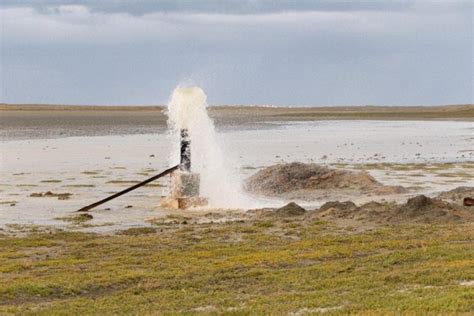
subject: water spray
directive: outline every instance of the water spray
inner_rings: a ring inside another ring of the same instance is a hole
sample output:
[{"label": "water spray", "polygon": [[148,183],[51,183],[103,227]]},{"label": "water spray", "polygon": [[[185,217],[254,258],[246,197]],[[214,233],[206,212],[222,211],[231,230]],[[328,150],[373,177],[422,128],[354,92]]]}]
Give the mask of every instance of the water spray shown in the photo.
[{"label": "water spray", "polygon": [[[169,196],[161,197],[160,206],[164,208],[179,209],[203,206],[210,204],[214,207],[234,207],[242,205],[243,197],[239,179],[228,166],[228,160],[224,158],[217,141],[214,125],[207,113],[206,95],[200,87],[178,87],[173,92],[167,111],[170,134],[176,136],[176,149],[173,153],[179,154],[179,164],[164,171],[164,172],[97,202],[83,208],[78,211],[88,211],[95,207],[167,175],[170,175]],[[170,165],[176,164],[177,157],[173,156],[170,159]]]},{"label": "water spray", "polygon": [[[193,174],[197,182],[193,184],[200,189],[195,191],[194,200],[204,201],[196,197],[205,197],[210,206],[220,208],[237,208],[248,203],[242,191],[240,175],[233,167],[237,164],[232,162],[231,158],[224,154],[225,145],[218,140],[219,136],[214,127],[214,123],[208,114],[207,96],[201,87],[193,87],[177,87],[172,93],[167,110],[169,130],[169,135],[174,144],[169,163],[173,164],[180,160],[180,169],[174,173],[182,173],[187,172]],[[173,196],[179,181],[173,180],[174,174],[170,185],[171,191],[169,196]]]}]

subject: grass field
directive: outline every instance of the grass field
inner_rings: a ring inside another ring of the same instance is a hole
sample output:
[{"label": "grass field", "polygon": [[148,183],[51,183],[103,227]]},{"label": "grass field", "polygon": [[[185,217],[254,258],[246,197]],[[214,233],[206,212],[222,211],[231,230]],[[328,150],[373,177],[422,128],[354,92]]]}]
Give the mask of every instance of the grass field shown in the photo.
[{"label": "grass field", "polygon": [[381,227],[361,231],[353,227],[338,227],[331,223],[313,220],[270,218],[224,223],[197,224],[188,219],[177,219],[170,222],[154,222],[155,228],[132,229],[116,235],[103,235],[55,231],[33,228],[33,233],[0,237],[0,314],[33,314],[46,315],[65,314],[174,314],[178,313],[227,314],[328,314],[355,313],[379,315],[386,314],[474,313],[474,230],[472,224],[458,225],[420,225]]}]

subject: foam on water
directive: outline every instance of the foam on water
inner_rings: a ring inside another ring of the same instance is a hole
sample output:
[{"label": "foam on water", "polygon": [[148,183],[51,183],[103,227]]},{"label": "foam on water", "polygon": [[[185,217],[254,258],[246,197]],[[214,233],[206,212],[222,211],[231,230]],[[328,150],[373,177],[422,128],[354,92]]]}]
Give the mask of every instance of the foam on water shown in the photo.
[{"label": "foam on water", "polygon": [[217,139],[214,125],[207,112],[207,96],[201,88],[197,87],[177,87],[173,92],[168,107],[168,122],[173,145],[171,161],[174,165],[178,162],[180,153],[179,146],[180,129],[187,128],[191,144],[191,152],[192,172],[196,172],[200,174],[201,180],[201,195],[208,198],[210,206],[215,207],[243,207],[248,204],[241,187],[242,182],[237,172],[229,167],[233,164],[223,155],[222,146]]}]

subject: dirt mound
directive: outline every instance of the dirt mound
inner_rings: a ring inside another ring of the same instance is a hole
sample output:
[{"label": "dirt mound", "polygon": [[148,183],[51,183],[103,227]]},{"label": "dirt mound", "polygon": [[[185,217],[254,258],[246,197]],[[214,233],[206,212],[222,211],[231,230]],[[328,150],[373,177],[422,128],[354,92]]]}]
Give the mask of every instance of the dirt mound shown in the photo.
[{"label": "dirt mound", "polygon": [[441,223],[463,221],[463,208],[453,204],[448,203],[438,199],[432,199],[423,195],[418,195],[418,196],[408,199],[406,203],[400,206],[393,212],[393,216],[388,219],[391,222],[405,222],[428,223]]},{"label": "dirt mound", "polygon": [[283,216],[298,216],[306,214],[306,210],[297,204],[293,202],[290,203],[280,208],[275,210],[276,215]]},{"label": "dirt mound", "polygon": [[469,222],[474,221],[474,213],[467,208],[460,205],[448,203],[438,199],[432,199],[423,195],[421,195],[408,199],[406,203],[399,205],[392,203],[380,203],[373,201],[358,207],[351,201],[341,202],[336,201],[325,203],[317,212],[318,217],[335,218],[344,218],[360,220],[375,223],[387,223],[391,224],[406,223],[427,223],[432,224],[436,223],[465,222]]},{"label": "dirt mound", "polygon": [[322,205],[319,210],[321,216],[324,217],[330,216],[341,217],[348,217],[350,213],[351,213],[358,207],[351,201],[340,202],[338,201],[331,201]]},{"label": "dirt mound", "polygon": [[[353,171],[333,169],[328,167],[315,164],[309,164],[294,162],[287,164],[280,164],[268,167],[261,170],[247,179],[245,183],[245,188],[248,192],[259,195],[292,197],[299,198],[309,196],[311,192],[320,191],[356,191],[362,193],[387,194],[400,193],[407,191],[401,187],[385,186],[376,180],[365,171]],[[292,193],[301,193],[299,196]]]},{"label": "dirt mound", "polygon": [[322,205],[319,210],[321,211],[325,211],[329,209],[334,208],[341,210],[347,211],[351,211],[357,208],[357,206],[351,201],[340,202],[338,201],[331,201]]},{"label": "dirt mound", "polygon": [[338,201],[332,201],[324,204],[317,211],[318,216],[325,218],[339,218],[361,220],[366,222],[379,223],[386,222],[386,219],[391,216],[390,212],[393,208],[393,204],[384,203],[380,203],[373,201],[370,202],[358,207],[351,201],[340,202]]},{"label": "dirt mound", "polygon": [[280,208],[267,208],[251,209],[247,211],[247,214],[253,217],[259,218],[272,217],[283,217],[300,216],[305,214],[308,212],[304,208],[293,202],[291,202],[286,205]]},{"label": "dirt mound", "polygon": [[474,187],[465,186],[461,186],[449,191],[442,192],[436,197],[443,200],[444,200],[453,202],[457,204],[462,204],[465,197],[466,198],[467,197],[474,198]]}]

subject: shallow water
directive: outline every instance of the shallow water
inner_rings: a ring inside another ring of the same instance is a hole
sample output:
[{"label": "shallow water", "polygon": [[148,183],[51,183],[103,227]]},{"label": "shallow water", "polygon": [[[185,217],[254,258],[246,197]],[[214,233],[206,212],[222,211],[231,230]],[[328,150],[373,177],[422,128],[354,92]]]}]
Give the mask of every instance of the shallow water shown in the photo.
[{"label": "shallow water", "polygon": [[235,148],[234,156],[238,155],[243,156],[239,159],[250,165],[266,165],[281,161],[294,161],[334,163],[338,162],[355,163],[382,162],[399,162],[404,163],[469,161],[474,159],[474,123],[470,122],[398,121],[319,121],[315,122],[277,123],[274,129],[267,129],[256,131],[237,131],[226,133],[222,136],[230,144],[229,148]]},{"label": "shallow water", "polygon": [[[166,133],[154,134],[114,136],[80,137],[3,141],[1,147],[1,183],[0,226],[10,223],[67,226],[68,224],[55,218],[71,215],[74,210],[127,187],[138,181],[148,178],[169,166],[168,153],[172,146]],[[331,164],[339,163],[362,164],[375,162],[426,163],[456,162],[472,165],[474,158],[474,124],[470,122],[394,121],[318,121],[314,122],[273,123],[272,128],[221,131],[217,138],[228,162],[243,178],[255,172],[255,168],[282,162],[298,161]],[[104,231],[145,224],[145,219],[170,213],[158,208],[160,196],[167,193],[166,179],[160,182],[164,187],[146,187],[119,198],[94,211],[93,225],[106,225],[88,229]],[[471,169],[462,169],[463,177],[451,177],[446,181],[437,181],[432,177],[424,177],[425,193],[448,189],[461,185],[474,185],[474,176]],[[58,193],[68,192],[73,194],[71,199],[62,201],[55,198],[31,198],[30,193],[47,191]],[[400,179],[379,170],[370,171],[378,180],[392,184]],[[406,172],[403,185],[420,184],[420,177]],[[271,203],[279,207],[285,201],[254,200],[255,206]]]}]

